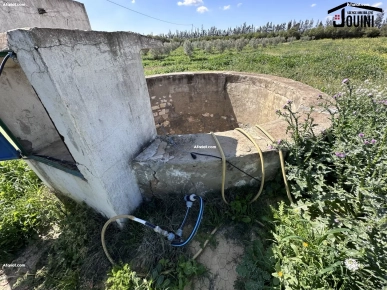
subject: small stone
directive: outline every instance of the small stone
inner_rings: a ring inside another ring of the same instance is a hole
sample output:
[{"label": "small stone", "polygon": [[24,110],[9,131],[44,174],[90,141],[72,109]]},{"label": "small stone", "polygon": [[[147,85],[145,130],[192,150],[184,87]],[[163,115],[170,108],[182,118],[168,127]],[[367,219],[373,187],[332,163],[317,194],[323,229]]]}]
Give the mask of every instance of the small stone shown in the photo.
[{"label": "small stone", "polygon": [[163,114],[165,115],[162,115],[162,117],[164,120],[168,119],[168,115],[167,114]]},{"label": "small stone", "polygon": [[163,102],[161,105],[160,103],[160,108],[165,108],[166,106],[165,102],[164,104]]},{"label": "small stone", "polygon": [[215,115],[211,114],[210,113],[210,117],[213,117]]},{"label": "small stone", "polygon": [[230,119],[233,121],[236,119],[232,118]]},{"label": "small stone", "polygon": [[158,110],[160,108],[157,104],[157,106],[152,106],[152,110]]},{"label": "small stone", "polygon": [[205,113],[203,114],[202,115],[202,116],[207,117],[211,116],[210,115],[209,113]]},{"label": "small stone", "polygon": [[165,112],[166,114],[169,113],[169,109],[165,109]]},{"label": "small stone", "polygon": [[156,98],[156,96],[152,96],[151,98],[152,100]]},{"label": "small stone", "polygon": [[159,113],[155,112],[153,113],[154,117],[158,116],[158,114]]},{"label": "small stone", "polygon": [[226,120],[228,118],[225,116],[221,116],[221,118]]},{"label": "small stone", "polygon": [[159,115],[164,115],[165,113],[165,109],[162,109],[159,113]]},{"label": "small stone", "polygon": [[165,121],[164,123],[163,121],[163,124],[165,127],[170,125],[170,122],[169,121]]},{"label": "small stone", "polygon": [[171,102],[170,104],[168,101],[167,106],[171,106]]}]

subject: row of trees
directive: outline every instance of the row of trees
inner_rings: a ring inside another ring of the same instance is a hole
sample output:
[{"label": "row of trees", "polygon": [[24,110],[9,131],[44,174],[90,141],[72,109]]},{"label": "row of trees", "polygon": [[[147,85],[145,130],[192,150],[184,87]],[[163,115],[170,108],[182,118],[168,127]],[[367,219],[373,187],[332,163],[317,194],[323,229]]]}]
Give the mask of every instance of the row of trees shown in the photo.
[{"label": "row of trees", "polygon": [[[192,56],[195,49],[199,49],[204,51],[207,53],[215,53],[217,52],[222,53],[226,50],[233,50],[242,51],[247,45],[254,49],[258,48],[258,47],[275,46],[281,43],[288,42],[292,42],[297,39],[294,37],[290,37],[287,39],[277,36],[279,37],[265,38],[257,38],[247,39],[242,37],[236,40],[232,39],[220,39],[205,41],[207,40],[194,40],[196,41],[186,40],[182,43],[174,41],[170,43],[166,42],[163,47],[153,48],[149,50],[143,50],[142,53],[144,55],[148,55],[154,59],[159,59],[164,57],[170,54],[173,50],[177,49],[181,44],[185,54],[190,57]],[[304,36],[300,38],[303,41],[308,41],[313,39],[313,37]]]},{"label": "row of trees", "polygon": [[322,21],[307,20],[296,22],[295,20],[276,25],[270,22],[263,26],[258,27],[244,23],[240,26],[235,27],[222,30],[215,27],[206,30],[202,27],[201,29],[197,28],[191,30],[177,31],[173,34],[170,30],[167,34],[161,34],[153,37],[163,40],[164,42],[177,41],[183,41],[187,39],[211,40],[216,39],[236,39],[243,37],[248,39],[257,38],[286,37],[284,38],[293,37],[299,39],[303,36],[313,37],[317,39],[326,38],[346,38],[368,36],[368,37],[387,36],[387,19],[384,18],[384,13],[379,13],[375,15],[375,27],[371,28],[353,27],[345,27],[339,28],[333,27],[333,20],[327,19],[324,25]]}]

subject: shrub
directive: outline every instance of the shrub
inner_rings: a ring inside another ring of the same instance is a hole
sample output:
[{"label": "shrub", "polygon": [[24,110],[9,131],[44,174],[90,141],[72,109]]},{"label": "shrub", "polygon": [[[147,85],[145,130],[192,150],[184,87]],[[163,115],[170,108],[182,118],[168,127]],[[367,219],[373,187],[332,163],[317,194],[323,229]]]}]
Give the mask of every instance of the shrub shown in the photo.
[{"label": "shrub", "polygon": [[386,276],[384,270],[385,258],[376,256],[381,253],[382,248],[386,249],[386,243],[382,246],[378,245],[379,238],[385,241],[385,234],[379,234],[375,237],[376,231],[382,230],[382,227],[369,229],[374,223],[361,222],[356,224],[349,219],[343,219],[331,221],[323,215],[312,219],[307,204],[297,207],[286,207],[283,202],[275,212],[276,228],[274,235],[276,242],[272,250],[277,261],[274,276],[280,279],[282,285],[290,289],[382,289]]},{"label": "shrub", "polygon": [[191,57],[193,53],[193,46],[191,42],[192,41],[186,40],[183,45],[184,52],[187,56]]},{"label": "shrub", "polygon": [[226,47],[226,43],[222,40],[219,39],[215,41],[215,47],[218,52],[223,53],[225,51]]},{"label": "shrub", "polygon": [[245,46],[246,46],[247,42],[248,41],[243,38],[240,38],[236,40],[235,43],[235,49],[238,51],[242,51]]},{"label": "shrub", "polygon": [[[387,251],[386,208],[387,183],[385,179],[387,172],[387,157],[382,153],[386,151],[387,130],[384,123],[387,118],[386,101],[371,94],[366,95],[354,94],[354,88],[346,78],[343,82],[345,93],[339,93],[321,103],[331,117],[332,127],[319,135],[315,135],[315,125],[310,111],[302,121],[300,113],[293,111],[291,100],[284,106],[284,110],[276,112],[287,120],[292,142],[284,144],[288,151],[287,173],[292,192],[297,199],[297,208],[303,215],[296,215],[290,211],[278,215],[279,222],[275,236],[277,243],[273,250],[281,265],[281,274],[277,275],[285,285],[310,285],[312,289],[382,289],[387,280],[387,257],[381,254]],[[299,248],[301,241],[307,243],[308,249]]]},{"label": "shrub", "polygon": [[208,53],[212,53],[213,46],[211,41],[206,41],[204,47],[205,52]]}]

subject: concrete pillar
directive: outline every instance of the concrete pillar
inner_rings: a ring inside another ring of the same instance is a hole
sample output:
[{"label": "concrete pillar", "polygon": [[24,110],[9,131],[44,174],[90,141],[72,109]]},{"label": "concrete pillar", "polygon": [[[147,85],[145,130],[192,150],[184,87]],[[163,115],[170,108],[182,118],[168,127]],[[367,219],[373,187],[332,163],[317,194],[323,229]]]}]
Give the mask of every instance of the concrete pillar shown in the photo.
[{"label": "concrete pillar", "polygon": [[0,32],[5,32],[17,28],[29,27],[52,28],[91,30],[90,24],[84,5],[76,1],[68,0],[23,0],[21,1],[4,1],[0,2]]},{"label": "concrete pillar", "polygon": [[140,55],[140,49],[160,46],[160,42],[134,33],[118,32],[111,33],[105,32],[64,30],[60,29],[33,28],[13,30],[6,33],[7,49],[17,53],[17,60],[29,83],[48,115],[67,148],[76,168],[83,177],[79,177],[35,160],[30,160],[29,164],[47,185],[79,201],[84,201],[100,212],[109,217],[130,212],[141,202],[140,190],[130,164],[131,160],[156,137],[156,132]]}]

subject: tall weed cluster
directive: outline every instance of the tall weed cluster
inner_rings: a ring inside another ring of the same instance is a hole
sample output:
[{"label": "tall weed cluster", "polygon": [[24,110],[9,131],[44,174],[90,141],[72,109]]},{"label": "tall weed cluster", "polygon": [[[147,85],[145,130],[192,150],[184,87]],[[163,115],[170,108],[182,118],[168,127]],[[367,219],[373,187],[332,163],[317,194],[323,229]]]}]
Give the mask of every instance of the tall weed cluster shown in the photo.
[{"label": "tall weed cluster", "polygon": [[[387,129],[385,125],[387,118],[387,96],[353,93],[362,91],[345,78],[342,91],[325,100],[320,96],[322,106],[330,117],[332,124],[331,128],[317,135],[312,112],[302,115],[294,110],[294,104],[290,101],[276,113],[287,120],[291,141],[279,141],[279,146],[287,150],[287,176],[297,203],[288,207],[283,203],[275,210],[273,235],[275,243],[268,249],[272,252],[271,265],[273,270],[272,277],[263,284],[261,280],[254,283],[258,287],[249,289],[265,289],[269,286],[275,289],[382,289],[387,286],[387,192],[387,142]],[[246,285],[255,281],[251,274],[245,280]],[[256,262],[256,266],[263,271],[268,270]]]}]

